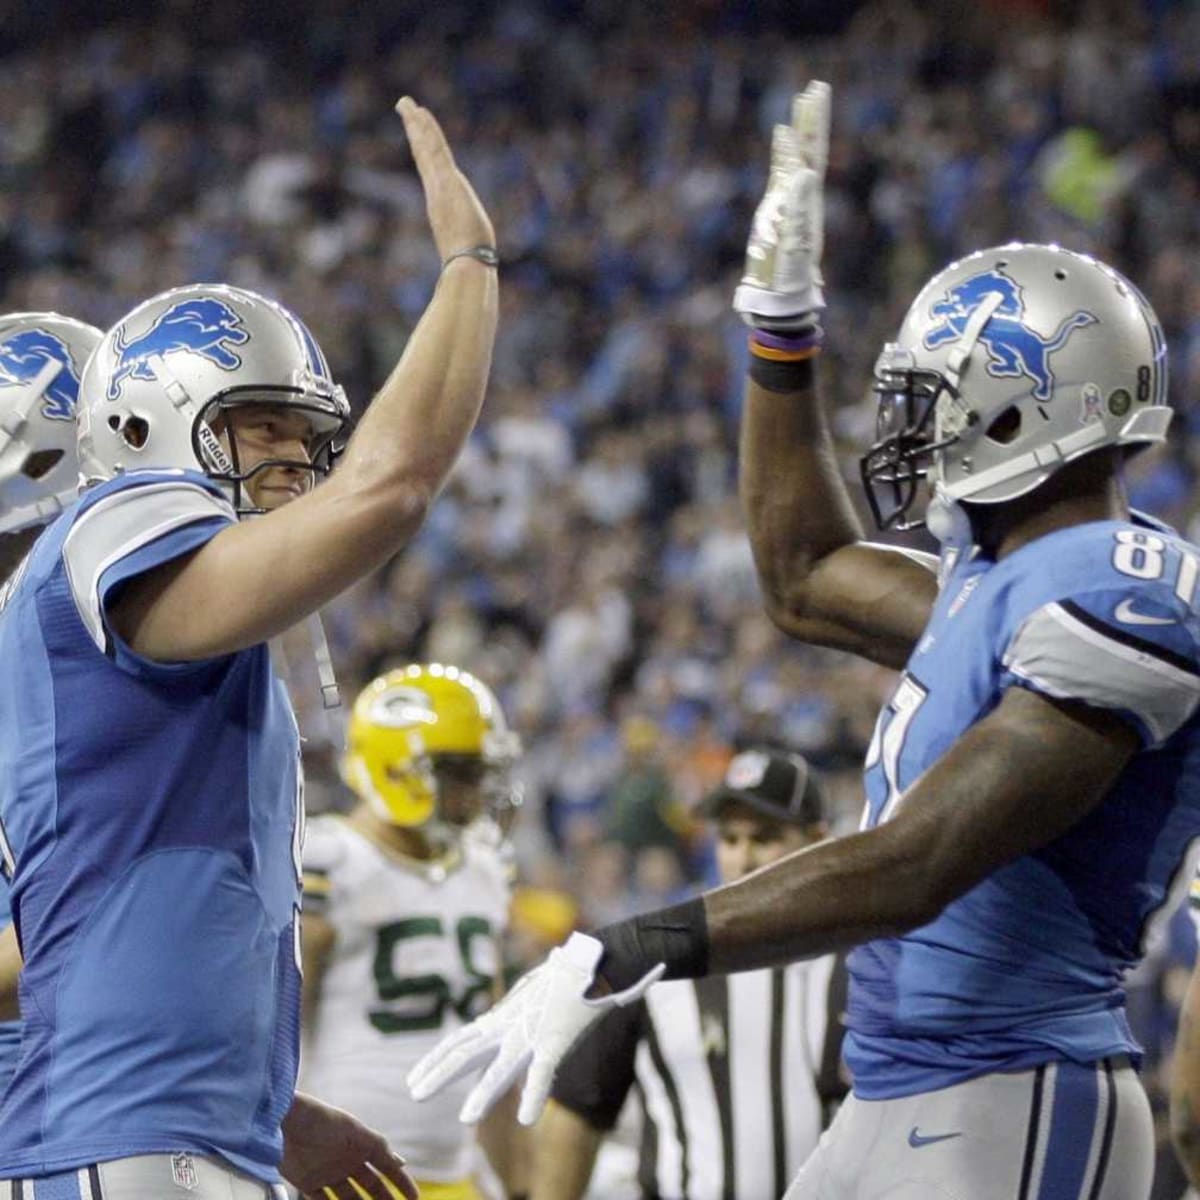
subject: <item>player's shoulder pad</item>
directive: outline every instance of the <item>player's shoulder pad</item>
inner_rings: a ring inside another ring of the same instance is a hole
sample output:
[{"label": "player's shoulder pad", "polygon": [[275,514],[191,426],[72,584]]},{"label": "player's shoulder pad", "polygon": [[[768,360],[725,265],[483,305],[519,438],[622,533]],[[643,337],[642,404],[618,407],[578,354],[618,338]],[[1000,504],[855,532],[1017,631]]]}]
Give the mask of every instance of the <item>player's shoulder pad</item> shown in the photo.
[{"label": "player's shoulder pad", "polygon": [[82,493],[73,517],[73,524],[98,506],[104,506],[112,496],[125,492],[130,500],[135,493],[140,498],[160,497],[166,494],[199,492],[221,503],[236,520],[236,515],[226,494],[218,483],[198,471],[180,468],[150,468],[124,472],[90,487]]},{"label": "player's shoulder pad", "polygon": [[1149,744],[1159,744],[1191,716],[1200,701],[1200,617],[1196,609],[1200,569],[1200,552],[1167,530],[1159,532],[1131,523],[1108,522],[1081,528],[1075,538],[1050,538],[1040,562],[1024,564],[1038,601],[1020,619],[1004,653],[1004,667],[1027,685],[1061,699],[1074,699],[1127,714]]},{"label": "player's shoulder pad", "polygon": [[179,470],[145,470],[126,473],[98,485],[86,492],[70,517],[71,524],[62,541],[61,553],[69,585],[87,630],[101,651],[109,646],[103,615],[104,590],[132,572],[148,569],[196,546],[217,527],[237,523],[236,513],[218,485],[198,472]]}]

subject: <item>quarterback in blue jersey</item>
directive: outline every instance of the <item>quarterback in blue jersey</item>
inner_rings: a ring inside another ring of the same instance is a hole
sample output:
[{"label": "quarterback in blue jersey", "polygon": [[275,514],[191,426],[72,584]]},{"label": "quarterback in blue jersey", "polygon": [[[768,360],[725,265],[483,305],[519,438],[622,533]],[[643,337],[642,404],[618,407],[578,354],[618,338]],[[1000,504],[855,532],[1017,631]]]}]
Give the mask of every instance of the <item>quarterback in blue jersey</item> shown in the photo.
[{"label": "quarterback in blue jersey", "polygon": [[494,231],[430,113],[406,99],[400,105],[444,268],[436,293],[396,369],[362,420],[336,472],[316,488],[349,429],[349,407],[313,337],[292,313],[255,293],[215,284],[179,288],[142,303],[103,337],[81,381],[78,444],[85,491],[44,534],[10,580],[0,607],[0,807],[21,951],[21,1058],[0,1112],[0,1194],[121,1200],[186,1192],[201,1200],[278,1195],[281,1175],[305,1195],[413,1197],[416,1189],[385,1141],[348,1115],[295,1092],[300,1016],[299,910],[303,807],[298,728],[265,644],[396,553],[412,537],[477,418],[490,360],[497,308]]},{"label": "quarterback in blue jersey", "polygon": [[[100,330],[55,312],[23,312],[0,315],[0,589],[21,563],[44,526],[78,497],[75,415],[80,377],[85,362],[102,335]],[[0,1097],[4,1093],[15,1069],[21,1043],[17,991],[21,959],[11,915],[6,874],[0,881]]]},{"label": "quarterback in blue jersey", "polygon": [[797,854],[700,900],[572,938],[494,1010],[435,1050],[410,1078],[419,1096],[459,1073],[490,1063],[462,1115],[471,1119],[528,1064],[521,1118],[536,1116],[563,1048],[605,1008],[639,993],[655,979],[752,969],[853,945],[845,1054],[854,1092],[787,1193],[789,1200],[1133,1200],[1150,1195],[1154,1141],[1148,1104],[1135,1072],[1140,1052],[1125,1018],[1122,978],[1190,871],[1188,844],[1200,834],[1200,549],[1129,512],[1119,477],[1124,454],[1163,439],[1168,423],[1162,329],[1136,287],[1097,260],[1054,247],[1015,244],[975,254],[940,271],[920,293],[876,366],[879,431],[862,467],[881,524],[911,528],[916,503],[932,491],[927,520],[942,542],[941,564],[865,543],[838,466],[814,383],[822,311],[821,194],[828,138],[829,88],[816,83],[795,101],[792,124],[776,128],[768,190],[756,216],[735,308],[752,329],[740,486],[769,612],[789,634],[903,670],[868,751],[862,833]]}]

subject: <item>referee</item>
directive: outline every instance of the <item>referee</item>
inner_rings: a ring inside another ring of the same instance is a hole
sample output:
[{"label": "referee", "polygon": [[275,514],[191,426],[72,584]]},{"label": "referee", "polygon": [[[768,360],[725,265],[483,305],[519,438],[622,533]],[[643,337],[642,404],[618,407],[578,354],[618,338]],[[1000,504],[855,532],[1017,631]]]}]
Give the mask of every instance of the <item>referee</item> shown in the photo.
[{"label": "referee", "polygon": [[[550,1103],[536,1130],[532,1200],[582,1200],[600,1147],[634,1085],[643,1117],[638,1180],[642,1200],[771,1200],[781,1194],[815,1146],[834,1104],[846,1091],[839,1068],[845,971],[832,956],[775,969],[657,984],[636,1004],[612,1010],[580,1040],[558,1070]],[[827,836],[821,791],[802,757],[753,748],[733,758],[722,785],[704,801],[701,811],[716,822],[718,870],[725,884]]]}]

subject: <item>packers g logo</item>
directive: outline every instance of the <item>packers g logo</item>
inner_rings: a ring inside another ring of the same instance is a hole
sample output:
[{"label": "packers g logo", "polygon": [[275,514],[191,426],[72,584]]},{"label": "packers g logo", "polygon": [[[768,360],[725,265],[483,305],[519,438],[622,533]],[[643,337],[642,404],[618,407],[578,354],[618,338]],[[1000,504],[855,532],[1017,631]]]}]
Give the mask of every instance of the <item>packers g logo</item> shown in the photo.
[{"label": "packers g logo", "polygon": [[401,729],[411,729],[435,723],[436,717],[430,697],[418,688],[399,686],[388,688],[372,698],[366,718],[373,723],[386,728]]},{"label": "packers g logo", "polygon": [[1046,401],[1052,397],[1055,378],[1050,366],[1050,357],[1064,346],[1074,330],[1098,322],[1096,315],[1079,309],[1062,320],[1054,332],[1046,337],[1027,323],[1020,285],[997,270],[988,270],[972,276],[951,288],[930,307],[930,315],[939,320],[924,334],[923,345],[929,350],[960,340],[972,315],[991,295],[999,295],[1000,302],[979,333],[978,340],[988,353],[987,373],[997,378],[1026,376],[1033,382],[1032,393],[1037,400]]}]

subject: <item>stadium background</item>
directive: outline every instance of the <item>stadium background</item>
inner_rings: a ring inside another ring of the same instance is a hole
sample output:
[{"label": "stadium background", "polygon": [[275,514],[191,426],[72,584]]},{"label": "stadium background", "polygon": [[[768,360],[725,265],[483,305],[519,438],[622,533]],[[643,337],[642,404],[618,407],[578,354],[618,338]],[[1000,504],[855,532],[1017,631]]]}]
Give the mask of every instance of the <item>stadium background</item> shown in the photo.
[{"label": "stadium background", "polygon": [[[768,130],[808,78],[831,80],[836,103],[827,202],[828,343],[822,371],[848,479],[874,423],[867,386],[873,358],[924,278],[958,253],[1018,236],[1096,252],[1131,275],[1149,295],[1167,329],[1177,424],[1172,444],[1135,464],[1135,502],[1196,534],[1200,370],[1200,6],[1193,1],[943,3],[622,3],[612,0],[267,5],[0,1],[0,310],[53,308],[105,326],[145,295],[186,281],[225,280],[279,296],[312,326],[356,406],[382,382],[436,280],[437,264],[392,102],[406,91],[434,109],[495,221],[505,264],[501,327],[488,402],[477,434],[415,547],[327,612],[327,626],[346,693],[386,666],[417,658],[463,664],[496,688],[526,744],[515,956],[534,957],[573,920],[596,923],[672,899],[710,871],[706,842],[688,813],[738,746],[763,738],[800,750],[827,773],[840,829],[854,827],[859,799],[857,769],[890,673],[851,659],[788,644],[763,618],[736,496],[736,434],[745,339],[727,307],[765,167]],[[1149,1049],[1148,1081],[1156,1099],[1193,940],[1183,921],[1132,985],[1132,1011]],[[310,704],[316,685],[299,680],[315,805],[343,806],[334,768],[338,726]],[[1164,1151],[1160,1196],[1181,1192]]]}]

